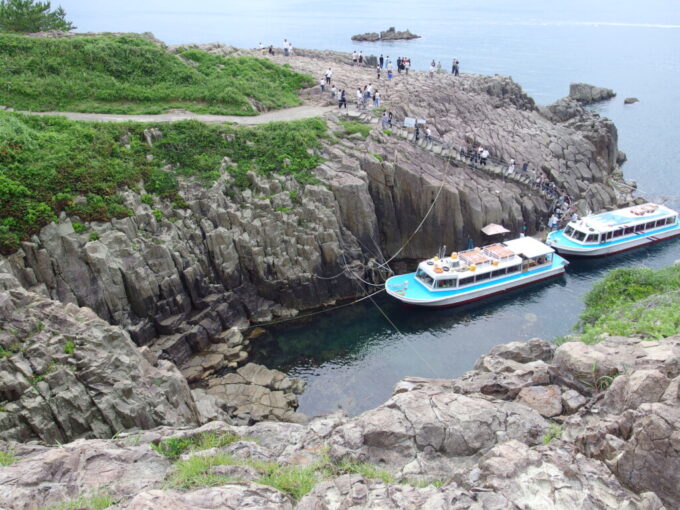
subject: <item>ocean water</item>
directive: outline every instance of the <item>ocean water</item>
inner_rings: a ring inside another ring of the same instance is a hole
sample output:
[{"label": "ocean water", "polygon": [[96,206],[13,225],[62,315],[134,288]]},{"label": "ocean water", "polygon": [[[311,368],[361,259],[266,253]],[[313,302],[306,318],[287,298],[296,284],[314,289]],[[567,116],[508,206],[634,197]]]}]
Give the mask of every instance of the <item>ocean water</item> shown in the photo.
[{"label": "ocean water", "polygon": [[[426,3],[401,0],[303,2],[294,0],[234,2],[196,0],[191,3],[163,0],[100,2],[75,0],[60,2],[79,31],[149,31],[168,44],[218,42],[252,48],[260,42],[280,46],[285,37],[298,47],[351,51],[356,49],[372,55],[411,56],[414,69],[426,69],[433,58],[449,70],[452,57],[461,61],[461,72],[510,75],[541,105],[567,95],[570,82],[581,81],[614,89],[618,97],[594,107],[597,112],[614,120],[619,130],[619,146],[629,157],[623,168],[626,178],[637,181],[640,195],[680,209],[680,10],[676,0],[600,0],[596,2],[581,0],[486,0],[433,0]],[[393,385],[404,376],[453,377],[471,369],[477,357],[498,343],[567,334],[581,312],[583,296],[606,271],[621,266],[663,267],[680,258],[680,241],[674,241],[601,260],[572,262],[566,276],[492,301],[461,308],[436,311],[405,309],[385,296],[350,307],[271,331],[258,343],[259,361],[305,379],[309,385],[300,400],[302,413],[317,414],[341,408],[353,415],[377,405],[389,397]],[[392,27],[410,30],[424,37],[415,41],[384,43],[351,43],[352,34]],[[639,104],[623,105],[624,97],[638,97]]]}]

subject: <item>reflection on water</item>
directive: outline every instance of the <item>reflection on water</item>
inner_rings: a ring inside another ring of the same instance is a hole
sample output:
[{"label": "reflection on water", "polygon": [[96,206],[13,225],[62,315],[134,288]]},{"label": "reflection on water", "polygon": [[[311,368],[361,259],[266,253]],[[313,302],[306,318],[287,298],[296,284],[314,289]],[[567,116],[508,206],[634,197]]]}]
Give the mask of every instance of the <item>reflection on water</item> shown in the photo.
[{"label": "reflection on water", "polygon": [[486,300],[460,307],[434,310],[407,307],[381,293],[375,300],[399,331],[389,324],[370,300],[305,321],[295,322],[283,328],[273,329],[256,343],[257,361],[308,381],[307,389],[300,399],[300,412],[312,415],[343,409],[350,414],[356,414],[380,404],[388,398],[395,383],[405,376],[440,377],[455,377],[472,368],[477,358],[496,344],[535,337],[551,338],[569,333],[583,308],[583,296],[604,273],[614,268],[628,266],[665,267],[679,257],[680,239],[601,259],[576,259],[569,265],[566,275]]}]

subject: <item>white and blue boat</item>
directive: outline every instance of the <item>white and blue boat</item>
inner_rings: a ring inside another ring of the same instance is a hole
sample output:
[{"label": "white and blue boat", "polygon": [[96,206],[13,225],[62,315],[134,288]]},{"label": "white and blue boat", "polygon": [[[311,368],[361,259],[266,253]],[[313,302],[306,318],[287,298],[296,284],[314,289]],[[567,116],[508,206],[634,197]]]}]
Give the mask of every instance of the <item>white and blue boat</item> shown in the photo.
[{"label": "white and blue boat", "polygon": [[554,252],[552,248],[541,242],[530,237],[523,237],[453,254],[447,257],[436,257],[420,262],[416,272],[392,277],[386,281],[385,287],[388,294],[408,305],[431,307],[445,307],[459,305],[499,294],[549,278],[562,275],[568,262]]},{"label": "white and blue boat", "polygon": [[583,256],[592,257],[609,255],[669,239],[680,235],[680,226],[677,212],[665,206],[651,203],[641,205],[588,216],[576,221],[569,222],[565,229],[552,232],[548,235],[546,243],[555,249],[558,253],[568,256]]}]

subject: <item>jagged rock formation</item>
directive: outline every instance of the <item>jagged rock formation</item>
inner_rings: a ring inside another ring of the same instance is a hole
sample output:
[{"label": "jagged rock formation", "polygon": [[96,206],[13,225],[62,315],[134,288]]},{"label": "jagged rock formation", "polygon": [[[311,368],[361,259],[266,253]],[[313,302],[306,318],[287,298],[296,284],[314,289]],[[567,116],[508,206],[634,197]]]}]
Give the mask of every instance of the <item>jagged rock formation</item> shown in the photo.
[{"label": "jagged rock formation", "polygon": [[374,32],[370,32],[362,34],[353,35],[350,39],[354,41],[373,42],[383,40],[383,41],[390,40],[408,40],[420,38],[421,36],[411,33],[408,29],[404,31],[396,31],[394,27],[390,27],[388,30],[378,33]]},{"label": "jagged rock formation", "polygon": [[571,83],[568,97],[583,105],[586,105],[609,99],[616,96],[616,94],[613,90],[582,83]]},{"label": "jagged rock formation", "polygon": [[[680,396],[680,335],[659,341],[612,338],[592,347],[573,340],[557,348],[539,339],[498,346],[480,359],[473,370],[454,380],[406,379],[398,384],[390,401],[353,419],[338,413],[314,419],[307,424],[261,422],[251,426],[235,426],[216,421],[199,428],[162,427],[151,431],[124,433],[112,440],[80,440],[72,444],[50,448],[37,445],[0,444],[18,459],[11,465],[0,468],[0,507],[26,510],[103,490],[123,509],[212,508],[341,509],[346,507],[404,509],[418,507],[434,508],[517,509],[522,508],[565,509],[573,508],[662,510],[679,507],[680,493],[676,476],[680,463],[677,445]],[[166,458],[150,448],[150,444],[171,438],[195,438],[205,434],[235,434],[244,438],[231,444],[183,454],[182,460],[198,456],[211,459],[239,459],[215,461],[210,473],[243,481],[224,481],[211,489],[168,490],[165,483],[175,472]],[[370,474],[329,475],[298,501],[272,488],[260,485],[262,461],[306,469],[327,460],[325,451],[332,461],[367,461],[390,471],[395,481],[372,479]],[[561,410],[551,424],[539,413],[546,408],[546,401],[561,403]],[[527,389],[535,392],[532,401],[521,397]]]},{"label": "jagged rock formation", "polygon": [[132,428],[151,428],[162,424],[193,425],[198,423],[197,412],[185,380],[171,362],[154,359],[150,352],[141,353],[124,331],[105,322],[89,310],[69,304],[64,305],[18,288],[0,293],[0,344],[3,355],[0,360],[0,429],[4,440],[25,441],[39,439],[47,443],[66,442],[83,437],[110,437],[120,431]]},{"label": "jagged rock formation", "polygon": [[[121,191],[124,206],[134,211],[130,218],[88,226],[100,236],[96,241],[74,231],[70,219],[64,216],[24,244],[18,252],[0,260],[0,271],[16,276],[23,287],[53,299],[91,308],[101,318],[123,327],[138,345],[148,345],[154,354],[183,366],[193,354],[205,351],[220,354],[206,362],[244,364],[243,349],[233,350],[224,332],[251,322],[290,317],[303,309],[315,308],[365,292],[351,273],[366,277],[372,258],[391,257],[409,238],[432,205],[435,196],[439,197],[417,237],[399,255],[415,259],[433,254],[444,244],[451,250],[464,247],[469,239],[482,243],[480,228],[489,222],[501,223],[518,233],[525,222],[532,235],[548,217],[552,204],[531,188],[452,163],[439,154],[381,132],[376,126],[365,141],[361,135],[344,136],[340,118],[330,115],[327,122],[332,136],[321,151],[326,161],[314,171],[322,185],[300,185],[291,177],[249,175],[250,189],[236,189],[227,170],[230,162],[225,160],[219,169],[221,176],[209,190],[194,181],[183,181],[180,193],[189,208],[179,211],[159,202],[153,205],[164,213],[158,219],[135,191]],[[470,142],[485,145],[498,160],[528,161],[530,170],[543,175],[567,193],[581,209],[597,210],[629,201],[631,194],[613,188],[620,176],[616,129],[611,122],[576,106],[568,105],[568,114],[551,106],[541,114],[528,96],[509,77],[458,76],[414,72],[378,86],[396,121],[408,116],[427,119],[434,135],[453,148]],[[334,84],[349,89],[374,81],[373,71],[336,64],[346,57],[333,54]],[[329,53],[306,50],[310,56],[275,57],[300,71],[317,74],[329,66]],[[233,54],[233,49],[218,44],[200,48],[222,54]],[[149,145],[162,136],[162,127],[146,132]],[[309,101],[327,102],[328,96],[308,91]]]}]

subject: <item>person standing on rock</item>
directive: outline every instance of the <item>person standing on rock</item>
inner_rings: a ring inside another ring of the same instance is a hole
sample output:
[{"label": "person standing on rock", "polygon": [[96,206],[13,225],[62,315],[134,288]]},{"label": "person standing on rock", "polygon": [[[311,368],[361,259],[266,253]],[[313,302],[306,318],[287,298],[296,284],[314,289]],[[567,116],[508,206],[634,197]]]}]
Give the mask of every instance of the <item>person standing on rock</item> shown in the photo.
[{"label": "person standing on rock", "polygon": [[373,94],[373,101],[375,109],[380,107],[380,94],[378,90],[376,89]]},{"label": "person standing on rock", "polygon": [[379,64],[378,66],[377,64],[376,69],[377,80],[380,80],[381,74],[381,70],[382,68]]},{"label": "person standing on rock", "polygon": [[407,75],[409,74],[409,70],[411,66],[410,58],[406,59],[404,66],[406,76]]},{"label": "person standing on rock", "polygon": [[319,82],[321,94],[323,94],[325,90],[325,77],[322,77]]},{"label": "person standing on rock", "polygon": [[382,54],[381,54],[379,58],[379,68],[382,69],[383,69],[384,62],[384,58]]},{"label": "person standing on rock", "polygon": [[391,122],[387,112],[383,112],[383,115],[381,121],[383,130],[387,129],[390,125],[391,127]]},{"label": "person standing on rock", "polygon": [[343,89],[340,93],[339,105],[339,109],[340,109],[344,106],[345,109],[347,109],[347,104],[345,90]]},{"label": "person standing on rock", "polygon": [[511,158],[510,163],[507,170],[507,174],[509,175],[514,172],[515,168],[515,160]]},{"label": "person standing on rock", "polygon": [[433,60],[430,66],[429,71],[429,77],[432,78],[433,78],[436,67],[434,60]]},{"label": "person standing on rock", "polygon": [[337,99],[337,91],[335,85],[333,84],[330,90],[331,96],[333,100]]},{"label": "person standing on rock", "polygon": [[420,138],[420,129],[418,124],[416,124],[415,131],[415,142],[418,142]]},{"label": "person standing on rock", "polygon": [[481,154],[481,159],[480,164],[486,166],[487,164],[487,160],[489,156],[489,151],[486,149],[484,149]]},{"label": "person standing on rock", "polygon": [[289,47],[287,39],[284,39],[283,45],[283,49],[284,55],[285,56],[287,57],[289,54]]},{"label": "person standing on rock", "polygon": [[329,67],[325,74],[326,82],[326,84],[331,84],[332,72],[331,68]]},{"label": "person standing on rock", "polygon": [[364,99],[363,94],[360,88],[357,88],[356,94],[357,108],[357,109],[361,109],[364,105]]},{"label": "person standing on rock", "polygon": [[425,138],[427,142],[432,142],[433,138],[432,139],[432,134],[431,129],[427,126],[425,131],[426,135]]},{"label": "person standing on rock", "polygon": [[361,50],[359,53],[358,60],[358,62],[359,66],[363,66],[363,54]]},{"label": "person standing on rock", "polygon": [[397,69],[398,73],[401,73],[402,59],[401,57],[397,57],[396,63],[397,67]]},{"label": "person standing on rock", "polygon": [[269,55],[274,55],[274,50],[273,45],[270,45],[268,51]]},{"label": "person standing on rock", "polygon": [[355,49],[352,54],[352,65],[355,66],[356,66],[357,60],[357,53]]},{"label": "person standing on rock", "polygon": [[529,163],[527,162],[525,162],[522,167],[522,171],[523,173],[527,173],[528,171],[528,167]]}]

